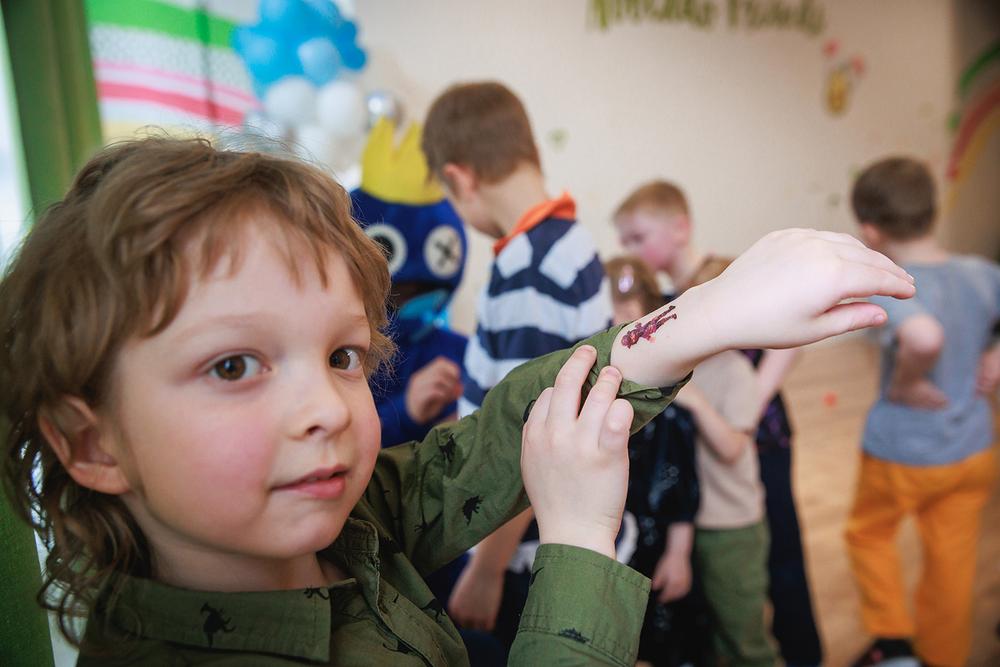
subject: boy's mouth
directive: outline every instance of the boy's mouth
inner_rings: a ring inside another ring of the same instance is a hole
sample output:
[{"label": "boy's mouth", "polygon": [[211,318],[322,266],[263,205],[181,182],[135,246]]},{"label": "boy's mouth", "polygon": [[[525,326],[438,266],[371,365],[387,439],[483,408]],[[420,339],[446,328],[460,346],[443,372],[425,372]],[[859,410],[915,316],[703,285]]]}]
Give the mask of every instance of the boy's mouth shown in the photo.
[{"label": "boy's mouth", "polygon": [[323,468],[315,470],[290,483],[279,486],[275,490],[284,491],[291,491],[322,499],[336,499],[342,495],[346,486],[346,467],[342,466],[331,468]]}]

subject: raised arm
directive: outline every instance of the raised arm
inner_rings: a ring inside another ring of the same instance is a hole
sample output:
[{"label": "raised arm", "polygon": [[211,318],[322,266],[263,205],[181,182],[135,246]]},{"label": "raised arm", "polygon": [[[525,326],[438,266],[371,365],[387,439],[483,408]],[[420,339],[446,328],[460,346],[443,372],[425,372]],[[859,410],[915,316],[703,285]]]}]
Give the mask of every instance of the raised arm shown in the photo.
[{"label": "raised arm", "polygon": [[908,298],[914,295],[913,279],[903,269],[848,235],[808,230],[785,230],[765,236],[736,260],[718,278],[690,289],[666,306],[624,328],[612,351],[611,362],[629,379],[645,384],[665,385],[682,377],[702,360],[725,349],[796,347],[849,331],[885,323],[886,315],[881,307],[862,301],[843,302],[875,295]]}]

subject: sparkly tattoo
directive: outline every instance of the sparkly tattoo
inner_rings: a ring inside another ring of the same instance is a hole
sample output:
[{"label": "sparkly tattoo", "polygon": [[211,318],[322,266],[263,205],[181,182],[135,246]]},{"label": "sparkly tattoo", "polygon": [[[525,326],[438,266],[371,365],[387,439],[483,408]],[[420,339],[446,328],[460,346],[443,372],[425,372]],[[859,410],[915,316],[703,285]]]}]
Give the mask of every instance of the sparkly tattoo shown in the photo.
[{"label": "sparkly tattoo", "polygon": [[630,348],[642,339],[653,341],[652,334],[669,320],[677,319],[677,313],[670,314],[675,308],[672,304],[669,308],[644,324],[637,323],[632,329],[625,333],[621,340],[622,343],[625,347]]}]

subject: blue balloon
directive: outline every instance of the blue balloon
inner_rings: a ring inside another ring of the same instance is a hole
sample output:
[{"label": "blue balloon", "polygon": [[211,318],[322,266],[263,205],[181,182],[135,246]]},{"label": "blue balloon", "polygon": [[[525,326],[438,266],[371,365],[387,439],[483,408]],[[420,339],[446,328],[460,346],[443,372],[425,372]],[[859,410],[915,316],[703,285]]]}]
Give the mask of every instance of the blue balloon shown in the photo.
[{"label": "blue balloon", "polygon": [[364,50],[356,46],[346,48],[340,48],[340,54],[344,67],[356,71],[360,71],[365,65],[367,61],[367,56]]},{"label": "blue balloon", "polygon": [[232,39],[233,47],[242,58],[253,79],[255,91],[260,98],[272,83],[285,76],[304,75],[316,85],[322,85],[338,77],[344,69],[358,71],[366,65],[367,55],[357,42],[358,29],[355,22],[344,18],[332,0],[260,0],[259,7],[260,20],[256,25],[239,27],[234,31]]},{"label": "blue balloon", "polygon": [[266,86],[284,76],[295,73],[301,73],[301,67],[296,59],[290,57],[277,39],[271,36],[263,34],[254,28],[240,28],[233,32],[234,48],[242,57],[255,81]]},{"label": "blue balloon", "polygon": [[342,66],[340,53],[335,45],[328,39],[324,37],[317,37],[304,42],[298,46],[297,53],[305,76],[317,86],[321,86],[335,78]]},{"label": "blue balloon", "polygon": [[329,25],[336,25],[343,20],[341,13],[335,3],[331,0],[303,0],[318,14],[319,14],[324,22]]},{"label": "blue balloon", "polygon": [[336,41],[339,43],[343,42],[352,46],[356,38],[358,30],[355,22],[348,20],[344,20],[336,29]]}]

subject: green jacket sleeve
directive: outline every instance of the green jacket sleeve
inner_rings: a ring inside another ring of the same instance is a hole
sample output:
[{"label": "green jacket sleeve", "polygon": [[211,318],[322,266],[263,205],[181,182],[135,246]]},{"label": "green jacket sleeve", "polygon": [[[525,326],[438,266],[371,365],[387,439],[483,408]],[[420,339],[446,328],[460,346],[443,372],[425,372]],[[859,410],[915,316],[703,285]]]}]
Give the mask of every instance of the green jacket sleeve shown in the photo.
[{"label": "green jacket sleeve", "polygon": [[635,664],[641,630],[650,588],[650,580],[628,567],[596,552],[566,545],[544,544],[539,547],[533,566],[527,602],[521,617],[517,636],[511,650],[508,665],[589,665],[602,664],[629,667]]},{"label": "green jacket sleeve", "polygon": [[[410,442],[381,451],[372,479],[354,514],[370,521],[395,538],[399,547],[420,572],[429,573],[458,556],[529,505],[520,474],[521,429],[534,401],[544,388],[552,385],[560,368],[572,353],[572,348],[548,354],[519,366],[488,392],[481,409],[466,418],[434,428],[421,442]],[[669,405],[680,385],[665,389],[642,386],[625,380],[618,393],[634,406],[633,433]],[[580,342],[595,346],[599,356],[583,391],[588,392],[601,368],[609,364],[611,348],[620,326]]]}]

